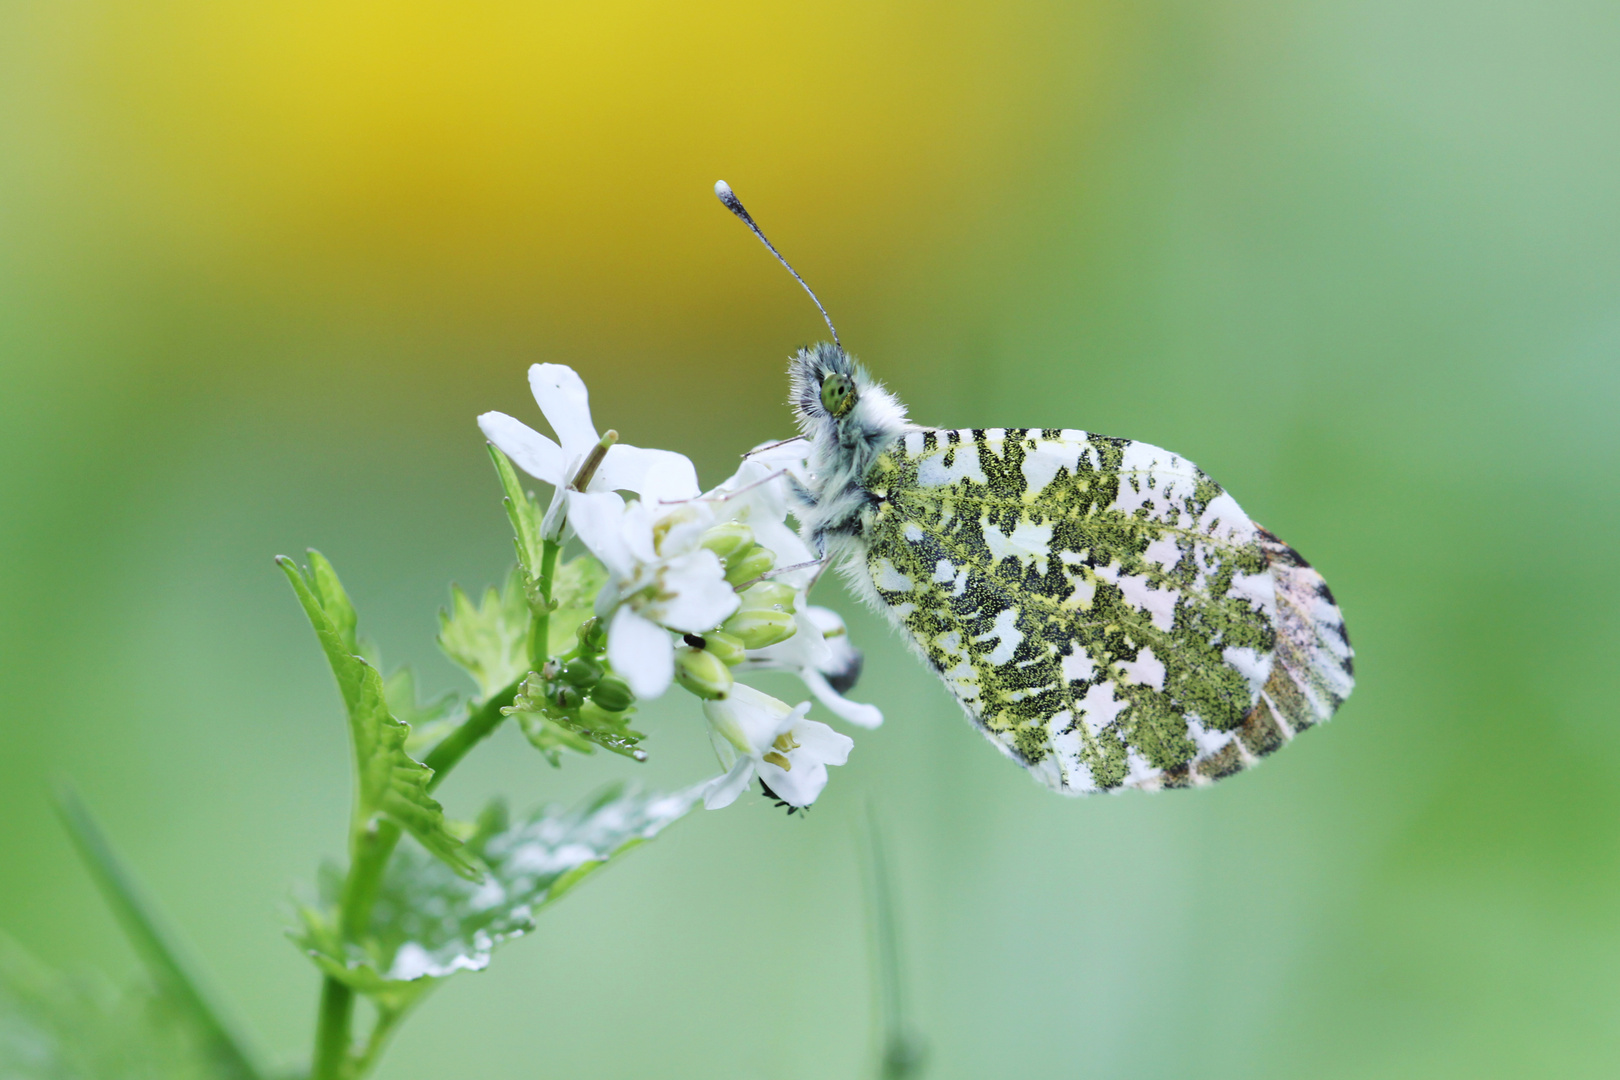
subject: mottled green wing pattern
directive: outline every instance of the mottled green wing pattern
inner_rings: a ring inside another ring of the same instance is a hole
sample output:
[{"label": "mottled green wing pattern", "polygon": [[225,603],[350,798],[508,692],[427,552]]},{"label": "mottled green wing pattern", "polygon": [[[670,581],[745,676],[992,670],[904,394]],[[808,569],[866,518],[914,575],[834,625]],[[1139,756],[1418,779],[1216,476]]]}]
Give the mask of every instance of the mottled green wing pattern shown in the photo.
[{"label": "mottled green wing pattern", "polygon": [[1336,708],[1350,690],[1350,651],[1338,611],[1314,569],[1250,520],[1228,493],[1192,464],[1155,446],[1065,429],[919,430],[898,438],[864,478],[875,501],[861,523],[865,576],[877,601],[912,640],[989,738],[1053,789],[1074,795],[1124,787],[1180,787],[1207,783],[1242,769]]}]

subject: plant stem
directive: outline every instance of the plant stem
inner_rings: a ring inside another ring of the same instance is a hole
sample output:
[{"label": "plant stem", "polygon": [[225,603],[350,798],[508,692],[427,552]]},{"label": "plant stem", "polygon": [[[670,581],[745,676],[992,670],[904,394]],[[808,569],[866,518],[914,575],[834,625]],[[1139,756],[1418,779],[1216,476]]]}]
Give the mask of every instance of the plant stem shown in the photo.
[{"label": "plant stem", "polygon": [[322,984],[315,1049],[315,1056],[311,1070],[311,1080],[337,1080],[344,1076],[350,1047],[353,992],[348,985],[330,976],[326,976]]},{"label": "plant stem", "polygon": [[[387,1027],[374,1030],[365,1050],[351,1065],[354,993],[348,985],[331,976],[324,977],[310,1080],[342,1080],[362,1076],[371,1068],[397,1016],[388,1021]],[[340,899],[340,929],[344,941],[359,940],[364,934],[388,862],[402,835],[400,825],[386,819],[373,823],[359,823],[351,842],[351,861]],[[426,786],[433,791],[472,748],[492,733],[505,718],[502,710],[511,705],[522,683],[521,677],[489,698],[425,757],[424,764],[434,771]],[[545,662],[549,647],[549,609],[555,566],[561,545],[545,541],[538,585],[547,610],[532,619],[530,653],[537,667]]]},{"label": "plant stem", "polygon": [[434,773],[427,785],[429,791],[434,790],[455,766],[474,746],[492,733],[505,718],[501,710],[511,705],[523,680],[520,678],[492,696],[426,756],[424,762]]},{"label": "plant stem", "polygon": [[531,616],[529,651],[532,670],[540,670],[549,658],[549,620],[554,571],[561,545],[551,540],[544,540],[542,550],[541,563],[537,585],[542,598],[543,610]]},{"label": "plant stem", "polygon": [[380,1011],[377,1021],[368,1037],[366,1046],[355,1063],[354,1076],[364,1077],[375,1064],[394,1028],[404,1014],[400,1011]]},{"label": "plant stem", "polygon": [[[386,865],[401,836],[401,828],[392,821],[382,820],[362,829],[351,841],[351,866],[344,883],[339,912],[341,938],[345,941],[361,939],[368,922]],[[311,1080],[339,1080],[348,1076],[352,1037],[353,990],[340,980],[328,975],[323,982]]]}]

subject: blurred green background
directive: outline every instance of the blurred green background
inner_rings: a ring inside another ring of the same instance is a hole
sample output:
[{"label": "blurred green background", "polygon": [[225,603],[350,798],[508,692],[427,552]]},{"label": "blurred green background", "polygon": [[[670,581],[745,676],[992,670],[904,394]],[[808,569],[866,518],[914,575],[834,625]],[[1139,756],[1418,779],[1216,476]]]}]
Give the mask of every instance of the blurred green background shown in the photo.
[{"label": "blurred green background", "polygon": [[[787,433],[784,358],[822,332],[814,308],[710,194],[723,176],[822,295],[848,344],[930,425],[1074,426],[1151,441],[1189,455],[1326,573],[1358,646],[1359,689],[1339,718],[1251,773],[1204,792],[1067,801],[1039,789],[973,734],[945,693],[878,623],[829,586],[870,655],[864,694],[888,712],[804,821],[753,798],[682,824],[548,913],[543,930],[432,997],[394,1045],[380,1076],[849,1078],[869,1067],[871,998],[856,826],[870,797],[889,835],[915,1008],[935,1077],[1611,1077],[1620,1043],[1620,726],[1616,722],[1620,437],[1620,7],[1605,0],[1251,0],[974,4],[144,2],[9,2],[0,8],[0,756],[0,927],[52,963],[136,967],[47,806],[50,780],[72,777],[274,1055],[307,1055],[317,977],[279,932],[289,890],[341,847],[349,794],[344,731],[330,675],[271,555],[316,545],[334,559],[388,660],[418,664],[429,688],[462,688],[431,642],[448,584],[497,580],[511,550],[474,414],[497,407],[539,423],[523,375],[535,360],[571,363],[591,384],[597,417],[635,443],[682,449],[716,482],[748,444]],[[637,767],[595,757],[553,771],[508,730],[442,789],[453,814],[505,790],[520,807],[575,795]],[[650,784],[685,784],[714,769],[695,707],[676,693],[648,712]]]}]

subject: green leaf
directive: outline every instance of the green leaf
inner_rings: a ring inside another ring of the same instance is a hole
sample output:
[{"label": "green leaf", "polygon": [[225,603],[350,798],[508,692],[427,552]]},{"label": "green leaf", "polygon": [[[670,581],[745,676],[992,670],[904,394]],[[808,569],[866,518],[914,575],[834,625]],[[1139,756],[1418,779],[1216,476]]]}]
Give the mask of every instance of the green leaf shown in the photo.
[{"label": "green leaf", "polygon": [[420,700],[413,669],[402,667],[386,678],[384,684],[385,696],[391,715],[411,728],[404,747],[410,756],[419,760],[435,745],[458,726],[465,719],[465,711],[454,693],[447,693],[431,701],[424,702]]},{"label": "green leaf", "polygon": [[69,833],[118,920],[149,970],[162,998],[170,1005],[176,1021],[190,1032],[197,1052],[209,1063],[210,1074],[240,1080],[255,1080],[261,1074],[244,1048],[244,1041],[158,914],[155,907],[114,852],[87,809],[72,792],[64,789],[57,794],[58,808]]},{"label": "green leaf", "polygon": [[553,766],[560,765],[560,749],[567,748],[583,754],[591,754],[597,746],[637,760],[645,760],[646,754],[637,747],[645,735],[629,727],[629,712],[611,713],[588,704],[583,708],[561,709],[546,700],[547,682],[540,676],[532,673],[522,685],[512,705],[503,711],[517,720],[526,738],[549,759]]},{"label": "green leaf", "polygon": [[309,553],[311,561],[309,585],[332,624],[332,629],[348,654],[360,654],[361,648],[357,641],[357,614],[333,567],[325,557],[312,550]]},{"label": "green leaf", "polygon": [[389,864],[363,942],[345,944],[327,912],[335,908],[342,875],[327,867],[320,882],[321,904],[301,909],[302,926],[292,934],[326,973],[375,998],[381,1008],[402,1009],[439,980],[460,970],[483,970],[496,946],[534,930],[536,913],[609,860],[652,837],[692,809],[702,795],[700,786],[672,794],[639,794],[613,785],[570,811],[550,807],[515,825],[509,823],[503,806],[494,803],[481,816],[466,845],[490,870],[483,885],[471,884],[411,850],[399,851]]},{"label": "green leaf", "polygon": [[347,711],[357,773],[357,795],[360,827],[382,813],[411,833],[422,845],[464,877],[478,879],[478,870],[460,853],[461,842],[448,830],[440,804],[427,793],[432,772],[404,750],[411,728],[391,714],[380,672],[356,654],[355,613],[329,562],[317,552],[310,551],[311,571],[304,571],[286,556],[277,558],[312,623],[338,683]]},{"label": "green leaf", "polygon": [[530,615],[521,568],[513,567],[499,591],[488,587],[477,607],[459,586],[452,586],[452,610],[440,613],[439,646],[445,654],[472,677],[484,698],[509,685],[528,671],[527,637],[530,624]]},{"label": "green leaf", "polygon": [[507,456],[491,444],[488,449],[497,470],[505,495],[504,505],[514,530],[514,541],[520,565],[531,582],[539,579],[542,551],[540,527],[541,515],[524,490],[515,470]]}]

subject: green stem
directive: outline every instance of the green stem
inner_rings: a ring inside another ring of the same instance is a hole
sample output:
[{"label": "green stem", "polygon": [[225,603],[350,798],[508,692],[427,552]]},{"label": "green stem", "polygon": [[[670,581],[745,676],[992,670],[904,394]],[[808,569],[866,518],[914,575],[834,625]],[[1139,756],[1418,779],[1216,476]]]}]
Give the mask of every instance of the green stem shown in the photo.
[{"label": "green stem", "polygon": [[[311,1075],[311,1080],[343,1080],[363,1076],[372,1066],[397,1016],[384,1027],[381,1017],[360,1057],[352,1058],[353,990],[340,980],[327,975],[323,982]],[[401,828],[390,820],[363,825],[351,840],[351,863],[340,901],[340,927],[344,941],[362,939],[388,862],[401,837]],[[472,748],[492,733],[505,718],[502,710],[511,705],[522,683],[521,677],[489,698],[425,757],[424,764],[434,771],[426,786],[433,791]],[[545,663],[549,642],[549,610],[554,572],[560,545],[549,541],[543,545],[539,584],[546,611],[532,618],[530,652],[537,668]]]},{"label": "green stem", "polygon": [[354,997],[352,989],[340,980],[327,975],[322,984],[314,1059],[311,1070],[311,1080],[338,1080],[344,1076],[350,1049],[352,1012]]},{"label": "green stem", "polygon": [[355,1063],[354,1076],[361,1077],[365,1076],[375,1064],[399,1020],[403,1017],[404,1012],[390,1010],[380,1012],[377,1021],[368,1037],[366,1046]]},{"label": "green stem", "polygon": [[531,670],[539,671],[549,658],[549,621],[555,565],[560,551],[560,544],[546,539],[543,543],[538,582],[543,611],[532,614],[529,643]]},{"label": "green stem", "polygon": [[505,718],[501,710],[511,705],[523,680],[520,678],[492,696],[427,755],[423,762],[435,773],[428,781],[428,791],[434,790],[455,766],[476,744],[489,736]]}]

